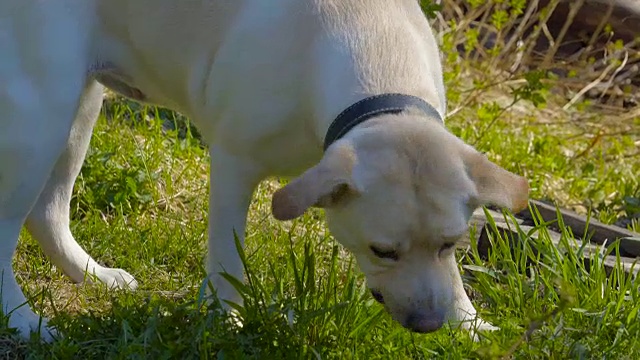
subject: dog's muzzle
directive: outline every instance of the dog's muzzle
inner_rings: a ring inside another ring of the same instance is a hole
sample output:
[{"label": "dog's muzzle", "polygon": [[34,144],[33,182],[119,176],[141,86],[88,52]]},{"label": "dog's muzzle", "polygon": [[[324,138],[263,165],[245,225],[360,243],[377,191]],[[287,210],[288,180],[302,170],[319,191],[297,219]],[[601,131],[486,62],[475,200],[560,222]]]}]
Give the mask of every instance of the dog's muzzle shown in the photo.
[{"label": "dog's muzzle", "polygon": [[439,330],[443,325],[445,316],[444,312],[435,312],[423,313],[416,313],[410,314],[407,318],[405,326],[407,328],[414,332],[421,333],[430,333]]},{"label": "dog's muzzle", "polygon": [[[445,317],[444,312],[435,311],[427,312],[420,311],[409,314],[406,318],[404,322],[401,322],[404,327],[416,333],[430,333],[438,330],[443,326]],[[379,303],[384,305],[385,303],[384,298],[381,292],[375,289],[370,289],[372,297]]]}]

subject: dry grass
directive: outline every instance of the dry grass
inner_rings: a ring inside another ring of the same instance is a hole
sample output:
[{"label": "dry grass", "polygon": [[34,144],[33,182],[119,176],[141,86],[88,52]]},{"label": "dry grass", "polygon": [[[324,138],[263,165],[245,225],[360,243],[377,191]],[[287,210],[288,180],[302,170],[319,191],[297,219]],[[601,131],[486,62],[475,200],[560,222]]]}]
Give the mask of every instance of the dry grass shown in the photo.
[{"label": "dry grass", "polygon": [[[640,24],[634,24],[635,18],[621,19],[613,5],[600,5],[590,1],[533,0],[527,1],[485,1],[441,0],[443,11],[436,17],[435,26],[443,33],[453,33],[455,45],[464,48],[468,53],[467,60],[487,63],[488,67],[503,70],[505,75],[512,76],[534,69],[551,71],[564,80],[557,88],[569,99],[562,109],[567,110],[584,98],[596,100],[600,110],[617,112],[636,105],[640,81],[640,40],[636,27],[640,29]],[[478,37],[472,45],[469,41],[470,34]],[[640,21],[640,14],[635,15]]]}]

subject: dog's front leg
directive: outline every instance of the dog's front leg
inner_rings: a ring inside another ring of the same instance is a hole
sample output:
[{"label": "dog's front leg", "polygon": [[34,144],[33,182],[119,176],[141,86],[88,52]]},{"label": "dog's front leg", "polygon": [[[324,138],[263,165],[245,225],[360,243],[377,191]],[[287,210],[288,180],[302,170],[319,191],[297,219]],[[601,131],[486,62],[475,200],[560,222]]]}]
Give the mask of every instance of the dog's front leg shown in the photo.
[{"label": "dog's front leg", "polygon": [[447,316],[447,320],[451,326],[459,326],[470,331],[472,337],[477,340],[477,331],[490,331],[497,330],[498,328],[481,319],[477,314],[477,311],[465,291],[462,279],[458,269],[457,263],[454,254],[451,254],[449,260],[449,266],[451,273],[452,284],[454,293],[454,298],[448,311]]},{"label": "dog's front leg", "polygon": [[235,235],[244,247],[246,219],[253,192],[261,178],[259,169],[250,161],[231,155],[220,147],[212,146],[211,151],[209,210],[209,232],[207,266],[207,273],[214,290],[224,309],[230,310],[228,302],[242,305],[242,299],[236,290],[221,274],[226,273],[243,282],[243,266],[235,244]]}]

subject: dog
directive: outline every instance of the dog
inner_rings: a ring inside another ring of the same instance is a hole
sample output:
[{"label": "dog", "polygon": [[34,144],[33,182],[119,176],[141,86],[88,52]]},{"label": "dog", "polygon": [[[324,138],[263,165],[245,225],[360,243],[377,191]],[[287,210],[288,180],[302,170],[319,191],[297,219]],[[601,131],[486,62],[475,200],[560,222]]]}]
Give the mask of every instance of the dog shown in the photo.
[{"label": "dog", "polygon": [[486,331],[495,328],[480,318],[465,292],[453,253],[457,241],[468,233],[468,222],[474,209],[490,204],[515,211],[527,206],[529,189],[525,178],[503,169],[445,128],[446,103],[441,56],[434,33],[417,0],[97,0],[75,1],[0,0],[0,258],[2,311],[23,337],[37,331],[46,342],[56,337],[56,330],[28,306],[11,266],[21,228],[25,225],[49,259],[76,283],[90,275],[112,287],[135,289],[137,282],[125,270],[103,267],[80,247],[69,230],[69,204],[75,179],[80,171],[106,87],[133,100],[171,108],[192,118],[210,149],[210,197],[207,274],[218,300],[229,310],[229,302],[242,303],[240,295],[222,274],[243,278],[243,268],[235,244],[235,233],[242,243],[248,209],[256,185],[268,176],[288,177],[292,180],[272,194],[272,213],[277,220],[293,220],[313,207],[324,209],[330,232],[355,256],[374,298],[382,303],[393,319],[411,331],[428,334],[449,323]]}]

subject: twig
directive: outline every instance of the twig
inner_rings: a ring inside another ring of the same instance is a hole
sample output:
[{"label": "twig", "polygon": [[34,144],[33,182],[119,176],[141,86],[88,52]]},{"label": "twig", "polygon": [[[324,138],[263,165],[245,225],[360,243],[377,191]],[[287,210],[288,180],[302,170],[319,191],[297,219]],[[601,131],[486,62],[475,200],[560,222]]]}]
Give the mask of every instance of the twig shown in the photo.
[{"label": "twig", "polygon": [[595,45],[598,40],[597,40],[601,33],[608,23],[608,21],[613,13],[614,7],[614,2],[611,1],[607,10],[607,12],[600,22],[598,26],[595,31],[594,31],[588,44],[584,51],[582,60],[586,60],[587,54],[593,49]]},{"label": "twig", "polygon": [[580,9],[581,9],[585,2],[585,0],[578,0],[573,2],[570,6],[569,14],[558,36],[555,40],[551,49],[547,53],[542,63],[542,67],[546,68],[551,63],[564,39],[569,28],[573,22]]},{"label": "twig", "polygon": [[601,83],[608,74],[612,70],[616,67],[615,64],[610,64],[600,75],[599,77],[590,83],[586,86],[567,103],[563,108],[563,110],[567,110],[571,107],[585,95],[589,91]]},{"label": "twig", "polygon": [[601,134],[596,134],[596,135],[587,147],[582,151],[578,154],[573,157],[574,160],[582,157],[589,153],[600,141],[603,137]]},{"label": "twig", "polygon": [[631,120],[635,118],[640,118],[640,109],[635,109],[637,110],[628,113],[619,120],[624,121],[626,121]]},{"label": "twig", "polygon": [[604,90],[605,88],[605,92],[601,93],[600,100],[602,100],[605,95],[606,90],[608,90],[611,86],[616,78],[617,75],[625,68],[629,58],[629,54],[626,50],[624,58],[620,65],[616,69],[605,85]]},{"label": "twig", "polygon": [[549,20],[552,15],[559,4],[561,0],[551,0],[548,4],[539,11],[535,13],[538,17],[537,22],[539,26],[534,28],[533,32],[527,37],[522,48],[527,56],[531,56],[531,53],[534,52],[537,42],[544,30],[546,24]]},{"label": "twig", "polygon": [[[524,57],[524,46],[518,44],[523,36],[529,22],[532,17],[535,13],[538,8],[539,0],[532,0],[529,4],[527,10],[524,15],[518,27],[507,44],[505,46],[503,54],[509,54],[509,51],[516,45],[519,50],[522,54],[519,55],[521,58]],[[497,57],[503,59],[503,56]]]},{"label": "twig", "polygon": [[604,56],[603,58],[596,61],[591,68],[592,69],[596,69],[601,66],[602,66],[608,62],[612,58],[620,55],[624,52],[628,52],[630,48],[631,49],[635,47],[640,45],[640,38],[637,38],[624,45],[621,49],[614,52],[608,56]]}]

